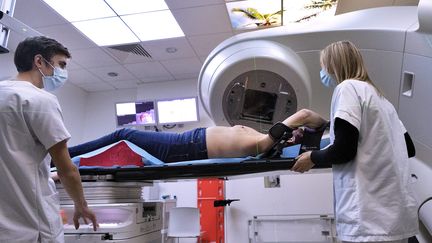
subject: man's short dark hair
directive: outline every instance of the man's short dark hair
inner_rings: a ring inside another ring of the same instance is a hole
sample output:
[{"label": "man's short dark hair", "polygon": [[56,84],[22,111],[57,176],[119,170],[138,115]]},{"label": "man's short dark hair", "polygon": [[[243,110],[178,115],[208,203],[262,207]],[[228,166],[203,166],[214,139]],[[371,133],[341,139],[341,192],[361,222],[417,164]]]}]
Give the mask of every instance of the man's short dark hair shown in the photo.
[{"label": "man's short dark hair", "polygon": [[34,56],[40,54],[49,62],[54,55],[64,55],[68,58],[72,57],[67,48],[60,43],[53,39],[47,37],[41,36],[35,37],[30,37],[19,43],[16,49],[14,58],[14,62],[18,72],[24,72],[29,71],[33,68],[33,64]]}]

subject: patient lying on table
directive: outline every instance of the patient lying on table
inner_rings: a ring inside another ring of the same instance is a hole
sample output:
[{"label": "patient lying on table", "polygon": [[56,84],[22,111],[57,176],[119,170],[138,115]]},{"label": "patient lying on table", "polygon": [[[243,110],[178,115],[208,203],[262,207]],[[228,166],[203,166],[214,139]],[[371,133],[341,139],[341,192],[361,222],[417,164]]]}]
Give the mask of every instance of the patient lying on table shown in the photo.
[{"label": "patient lying on table", "polygon": [[[130,129],[121,129],[95,140],[69,148],[70,157],[73,157],[87,153],[122,140],[126,140],[134,144],[143,149],[160,160],[168,163],[173,162],[205,159],[212,158],[223,158],[253,156],[260,154],[269,150],[275,141],[270,135],[261,133],[249,127],[239,125],[231,127],[217,126],[205,128],[198,128],[182,133],[153,132],[149,131],[141,131]],[[319,115],[307,109],[304,109],[297,112],[283,121],[282,123],[294,130],[292,139],[290,142],[294,144],[299,141],[295,141],[301,134],[296,128],[303,126],[314,128],[321,126],[328,121],[322,119]]]}]

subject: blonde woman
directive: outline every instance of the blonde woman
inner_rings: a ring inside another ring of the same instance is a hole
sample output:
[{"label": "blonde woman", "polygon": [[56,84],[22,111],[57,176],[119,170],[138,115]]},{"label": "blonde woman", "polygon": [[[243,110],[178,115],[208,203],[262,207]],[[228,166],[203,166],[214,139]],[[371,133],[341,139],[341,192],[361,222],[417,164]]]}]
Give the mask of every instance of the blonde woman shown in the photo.
[{"label": "blonde woman", "polygon": [[409,188],[409,157],[415,156],[415,148],[394,107],[383,95],[370,78],[366,70],[361,54],[354,44],[348,41],[340,41],[331,44],[321,51],[320,59],[321,67],[321,81],[326,87],[334,88],[331,104],[330,123],[331,121],[330,134],[331,144],[328,148],[318,151],[304,153],[300,155],[292,170],[299,172],[307,171],[315,165],[324,163],[332,164],[334,181],[335,208],[336,226],[339,239],[343,242],[388,242],[397,243],[408,242],[408,238],[416,234],[418,228],[417,209],[415,201]]}]

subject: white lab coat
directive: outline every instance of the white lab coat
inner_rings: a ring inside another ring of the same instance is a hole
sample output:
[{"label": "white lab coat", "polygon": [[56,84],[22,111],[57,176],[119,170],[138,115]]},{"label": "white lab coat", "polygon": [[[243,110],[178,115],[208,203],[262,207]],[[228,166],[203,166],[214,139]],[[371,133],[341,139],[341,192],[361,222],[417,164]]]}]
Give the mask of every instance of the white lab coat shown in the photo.
[{"label": "white lab coat", "polygon": [[409,163],[404,135],[406,131],[392,104],[378,94],[372,86],[365,82],[354,80],[346,80],[335,88],[332,99],[331,108],[331,117],[330,140],[334,142],[334,121],[336,117],[346,120],[358,129],[359,135],[357,154],[353,160],[345,164],[333,165],[336,226],[339,239],[345,241],[359,242],[374,241],[387,241],[403,239],[415,235],[418,229],[417,208],[416,202],[409,187],[410,182]]},{"label": "white lab coat", "polygon": [[59,142],[71,137],[64,125],[61,110],[56,97],[49,93],[36,87],[29,82],[21,81],[1,81],[0,86],[0,207],[0,242],[64,242],[63,227],[59,214],[59,202],[55,186],[49,175],[50,160],[47,156],[47,149]]}]

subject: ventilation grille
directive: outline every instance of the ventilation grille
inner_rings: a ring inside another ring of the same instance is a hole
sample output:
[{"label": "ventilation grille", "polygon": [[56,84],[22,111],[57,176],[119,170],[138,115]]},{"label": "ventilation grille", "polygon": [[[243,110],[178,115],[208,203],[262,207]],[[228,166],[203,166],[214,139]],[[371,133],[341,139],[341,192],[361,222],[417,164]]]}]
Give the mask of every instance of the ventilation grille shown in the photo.
[{"label": "ventilation grille", "polygon": [[134,53],[132,54],[143,56],[148,58],[152,58],[152,56],[146,51],[142,45],[138,44],[125,44],[127,45],[111,46],[109,48],[125,52],[130,53]]}]

